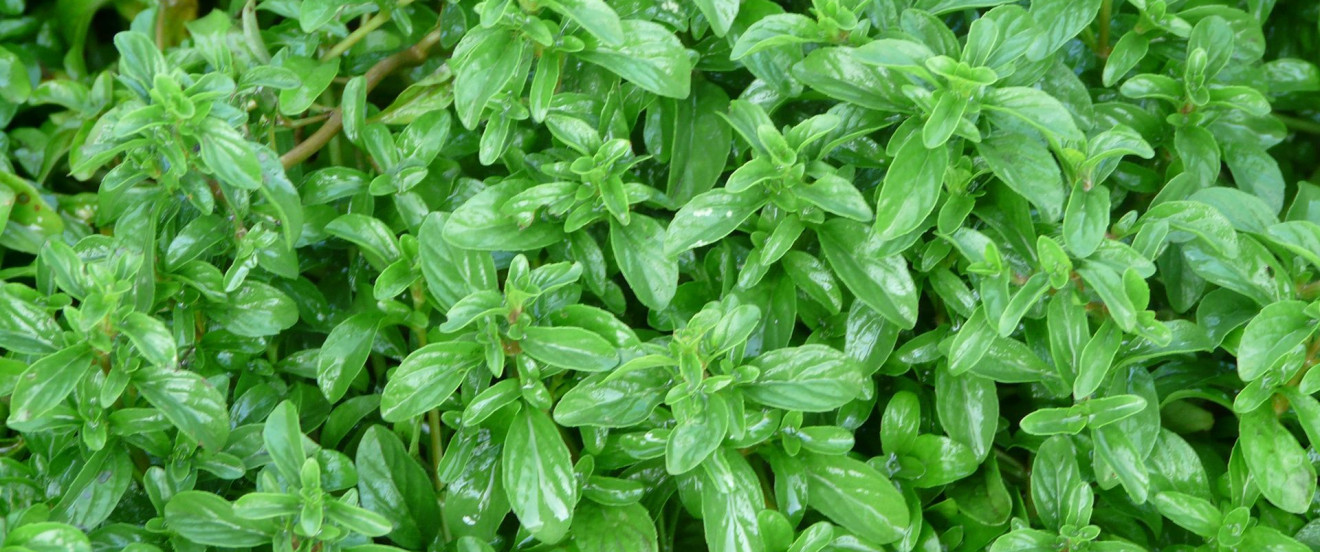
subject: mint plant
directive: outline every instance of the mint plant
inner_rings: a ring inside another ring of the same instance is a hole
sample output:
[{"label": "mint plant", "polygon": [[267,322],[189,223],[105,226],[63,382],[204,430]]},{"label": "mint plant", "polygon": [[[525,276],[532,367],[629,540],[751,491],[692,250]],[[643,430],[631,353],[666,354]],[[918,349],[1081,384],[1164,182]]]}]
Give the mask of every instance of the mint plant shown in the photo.
[{"label": "mint plant", "polygon": [[406,552],[617,551],[660,552],[1320,550],[1320,369],[1320,58],[1320,12],[1313,3],[1264,0],[231,0],[0,1],[0,552]]}]

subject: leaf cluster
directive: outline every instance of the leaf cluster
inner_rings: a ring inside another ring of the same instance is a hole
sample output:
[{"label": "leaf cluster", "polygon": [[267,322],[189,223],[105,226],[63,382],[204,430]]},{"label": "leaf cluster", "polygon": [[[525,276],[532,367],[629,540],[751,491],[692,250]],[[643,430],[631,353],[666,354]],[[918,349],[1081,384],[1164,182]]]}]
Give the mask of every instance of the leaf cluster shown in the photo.
[{"label": "leaf cluster", "polygon": [[708,551],[1320,551],[1320,184],[1320,12],[1312,2],[1261,0],[421,0],[0,0],[0,552],[313,552]]}]

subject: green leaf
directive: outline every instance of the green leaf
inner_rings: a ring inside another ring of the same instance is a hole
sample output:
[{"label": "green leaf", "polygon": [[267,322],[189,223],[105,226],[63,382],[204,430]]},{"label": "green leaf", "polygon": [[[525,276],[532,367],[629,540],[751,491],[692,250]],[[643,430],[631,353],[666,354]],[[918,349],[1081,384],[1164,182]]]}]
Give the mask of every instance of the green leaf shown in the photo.
[{"label": "green leaf", "polygon": [[1081,277],[1084,283],[1096,293],[1104,303],[1113,319],[1120,329],[1124,331],[1133,331],[1137,322],[1137,306],[1133,304],[1124,286],[1124,278],[1107,265],[1088,263],[1076,270]]},{"label": "green leaf", "polygon": [[1114,359],[1122,343],[1122,333],[1112,321],[1106,321],[1088,341],[1082,350],[1073,387],[1074,398],[1080,399],[1090,395],[1096,391],[1104,381],[1113,366]]},{"label": "green leaf", "polygon": [[150,362],[161,367],[171,367],[178,363],[176,345],[173,336],[163,322],[146,314],[134,312],[128,314],[119,325],[119,330],[131,340],[139,353]]},{"label": "green leaf", "polygon": [[400,546],[414,548],[424,546],[438,531],[437,523],[440,513],[427,472],[407,451],[404,445],[395,434],[380,426],[372,426],[366,430],[357,448],[355,464],[359,476],[357,485],[362,507],[386,517],[394,525],[387,537]]},{"label": "green leaf", "polygon": [[211,382],[192,372],[154,367],[143,367],[133,374],[133,383],[136,389],[176,427],[207,449],[218,450],[226,444],[230,432],[229,419],[225,397]]},{"label": "green leaf", "polygon": [[1066,207],[1063,222],[1063,232],[1064,244],[1075,257],[1082,258],[1090,257],[1099,247],[1105,238],[1105,234],[1110,224],[1110,199],[1108,190],[1101,186],[1087,192],[1082,185],[1078,184],[1073,189]]},{"label": "green leaf", "polygon": [[1041,436],[1062,434],[1069,435],[1076,435],[1085,429],[1087,425],[1087,418],[1085,412],[1075,408],[1046,408],[1038,409],[1024,416],[1020,421],[1020,425],[1023,431],[1029,434]]},{"label": "green leaf", "polygon": [[1046,146],[1033,138],[1017,134],[1000,134],[986,138],[976,146],[977,152],[982,156],[998,178],[1038,208],[1046,221],[1056,221],[1063,214],[1064,202],[1064,191],[1062,177],[1057,164]]},{"label": "green leaf", "polygon": [[[91,455],[81,466],[76,475],[63,490],[63,496],[52,510],[56,521],[74,524],[83,527],[94,527],[99,525],[112,514],[124,496],[133,479],[133,465],[128,453],[120,447],[106,447]],[[13,543],[14,537],[12,532],[6,543]]]},{"label": "green leaf", "polygon": [[1048,532],[1030,529],[1018,529],[998,537],[989,549],[992,552],[1045,552],[1056,550],[1058,536]]},{"label": "green leaf", "polygon": [[251,520],[241,518],[235,514],[232,505],[219,496],[208,492],[188,490],[174,495],[164,507],[165,524],[172,530],[191,542],[202,545],[224,547],[251,547],[269,544],[277,531],[275,522],[268,520]]},{"label": "green leaf", "polygon": [[794,192],[802,199],[828,212],[862,222],[869,222],[874,216],[868,204],[860,192],[846,179],[834,174],[828,174],[817,179],[812,183],[795,187]]},{"label": "green leaf", "polygon": [[844,456],[827,456],[812,454],[805,457],[810,489],[809,505],[818,510],[831,520],[864,538],[882,544],[898,541],[909,521],[909,513],[901,494],[885,476],[863,463]]},{"label": "green leaf", "polygon": [[1224,148],[1224,160],[1228,166],[1238,187],[1262,200],[1273,213],[1278,213],[1284,204],[1285,181],[1277,161],[1261,149],[1228,144]]},{"label": "green leaf", "polygon": [[1221,525],[1222,519],[1219,509],[1213,504],[1203,499],[1197,497],[1175,492],[1163,492],[1153,497],[1152,502],[1162,515],[1169,518],[1179,525],[1203,537],[1210,538],[1216,535]]},{"label": "green leaf", "polygon": [[420,415],[437,407],[449,398],[467,376],[468,372],[484,362],[480,349],[473,344],[457,342],[431,344],[414,351],[405,358],[398,368],[388,380],[382,393],[380,410],[382,418],[391,422],[402,421]]},{"label": "green leaf", "polygon": [[1270,408],[1259,408],[1240,417],[1239,438],[1247,465],[1262,494],[1275,506],[1287,512],[1300,513],[1306,511],[1316,490],[1316,471],[1296,439],[1277,419]]},{"label": "green leaf", "polygon": [[942,486],[964,478],[975,472],[978,464],[978,457],[970,448],[944,436],[926,434],[917,436],[906,456],[920,462],[924,469],[920,476],[913,483],[916,487],[925,488]]},{"label": "green leaf", "polygon": [[1004,87],[995,89],[988,93],[982,104],[985,109],[1013,117],[1038,131],[1054,142],[1080,141],[1083,137],[1070,113],[1059,100],[1038,89],[1025,87]]},{"label": "green leaf", "polygon": [[610,218],[610,240],[611,248],[620,271],[643,305],[653,310],[662,310],[669,305],[676,292],[678,283],[678,265],[664,250],[666,233],[664,228],[652,218],[641,215],[634,215],[626,226]]},{"label": "green leaf", "polygon": [[763,552],[764,546],[756,513],[764,503],[756,473],[746,459],[733,450],[722,450],[714,455],[705,465],[700,475],[701,489],[701,511],[705,528],[705,539],[712,552]]},{"label": "green leaf", "polygon": [[933,108],[927,119],[922,131],[922,142],[926,149],[936,149],[946,144],[962,122],[964,113],[970,101],[953,92],[940,90],[933,95],[935,99]]},{"label": "green leaf", "polygon": [[342,398],[360,373],[371,351],[381,320],[381,314],[370,312],[363,312],[351,316],[336,326],[327,337],[319,352],[317,359],[316,379],[321,390],[330,402],[336,402]]},{"label": "green leaf", "polygon": [[[827,96],[864,108],[889,112],[902,110],[907,101],[900,92],[901,83],[886,69],[865,64],[859,59],[861,55],[848,48],[838,47],[822,47],[812,51],[792,68],[792,75],[804,84]],[[867,44],[857,50],[865,49]]]},{"label": "green leaf", "polygon": [[7,423],[13,425],[34,422],[61,403],[87,374],[93,360],[93,352],[86,344],[77,344],[43,357],[30,365],[18,378],[13,390]]},{"label": "green leaf", "polygon": [[244,190],[256,190],[261,187],[262,179],[261,167],[253,147],[244,137],[235,130],[225,125],[212,125],[207,128],[200,141],[202,158],[208,167],[220,180],[229,185]]},{"label": "green leaf", "polygon": [[[27,69],[22,60],[7,49],[0,48],[0,98],[13,104],[20,104],[27,101],[32,88]],[[736,2],[734,7],[736,11]]]},{"label": "green leaf", "polygon": [[1115,43],[1106,62],[1101,80],[1106,87],[1111,87],[1121,78],[1131,71],[1147,55],[1150,43],[1150,39],[1147,35],[1135,32],[1128,32],[1118,39]]},{"label": "green leaf", "polygon": [[1272,242],[1286,249],[1293,254],[1308,261],[1316,267],[1320,269],[1320,225],[1307,221],[1286,221],[1269,226],[1266,231]]},{"label": "green leaf", "polygon": [[8,548],[21,552],[91,552],[93,548],[86,535],[79,529],[67,524],[56,522],[34,522],[16,527],[8,533],[5,542]]},{"label": "green leaf", "polygon": [[1293,357],[1292,353],[1301,351],[1316,331],[1320,323],[1305,312],[1307,304],[1301,301],[1281,301],[1267,306],[1248,323],[1242,335],[1237,358],[1238,375],[1245,383],[1257,380],[1268,372],[1277,370],[1292,358],[1300,362],[1300,356]]},{"label": "green leaf", "polygon": [[716,35],[723,37],[728,31],[732,23],[739,13],[740,0],[693,0],[711,26]]},{"label": "green leaf", "polygon": [[229,331],[241,336],[252,337],[260,337],[274,335],[293,326],[299,320],[299,311],[293,300],[278,290],[264,283],[246,281],[240,288],[230,295],[229,300],[209,312]]},{"label": "green leaf", "polygon": [[[704,81],[693,84],[692,93],[685,99],[673,101],[673,121],[672,138],[668,139],[666,144],[669,155],[669,175],[667,180],[666,193],[676,204],[685,203],[697,195],[710,190],[724,171],[730,152],[723,148],[708,147],[708,143],[731,143],[733,130],[715,115],[727,112],[730,104],[727,92],[715,85]],[[712,0],[722,2],[728,0]]]},{"label": "green leaf", "polygon": [[1288,536],[1276,529],[1268,526],[1258,525],[1247,529],[1241,542],[1241,546],[1245,549],[1278,551],[1279,552],[1303,552],[1310,550],[1309,546],[1298,542],[1297,539]]},{"label": "green leaf", "polygon": [[280,114],[287,116],[294,116],[307,111],[329,86],[339,71],[340,59],[336,58],[323,62],[297,56],[290,56],[283,59],[283,67],[291,71],[298,77],[299,83],[297,87],[280,90],[278,95]]},{"label": "green leaf", "polygon": [[554,419],[559,424],[572,427],[587,426],[626,428],[645,420],[662,400],[672,379],[668,367],[662,365],[632,368],[625,364],[613,373],[594,375],[577,384],[560,398],[554,410]]},{"label": "green leaf", "polygon": [[525,53],[527,41],[503,29],[481,27],[466,34],[455,49],[453,56],[454,79],[453,92],[454,103],[460,122],[468,129],[475,128],[488,103],[516,77]]},{"label": "green leaf", "polygon": [[686,98],[690,93],[691,65],[682,44],[674,35],[661,25],[647,21],[627,19],[620,21],[624,40],[618,45],[588,43],[587,49],[575,55],[580,59],[599,65],[647,91],[663,96],[675,98]]},{"label": "green leaf", "polygon": [[832,410],[852,400],[861,389],[862,371],[859,365],[841,352],[822,345],[807,345],[799,347],[769,351],[750,362],[761,371],[757,380],[742,387],[744,395],[751,400],[776,408],[813,412]]},{"label": "green leaf", "polygon": [[118,32],[114,37],[114,44],[120,55],[119,71],[135,92],[144,97],[154,81],[156,75],[167,71],[166,61],[157,47],[145,33],[132,31]]},{"label": "green leaf", "polygon": [[530,327],[525,330],[525,336],[519,343],[524,352],[536,360],[556,367],[587,372],[597,372],[611,369],[618,364],[618,354],[613,345],[595,333],[581,328],[569,327]]},{"label": "green leaf", "polygon": [[917,322],[918,294],[905,260],[898,254],[881,254],[888,246],[876,233],[859,223],[837,219],[829,221],[818,229],[818,236],[827,260],[845,286],[861,301],[891,322],[903,328],[912,328]]},{"label": "green leaf", "polygon": [[933,210],[938,200],[949,161],[947,147],[927,148],[921,141],[910,138],[899,147],[881,188],[875,213],[876,219],[875,227],[880,239],[884,240],[896,238],[918,228]]},{"label": "green leaf", "polygon": [[1193,201],[1170,201],[1152,207],[1142,218],[1143,225],[1158,221],[1167,223],[1174,232],[1170,233],[1169,240],[1175,243],[1184,243],[1193,239],[1198,239],[1207,246],[1230,258],[1238,256],[1238,239],[1231,223],[1216,209],[1207,204]]},{"label": "green leaf", "polygon": [[782,266],[799,289],[834,313],[841,312],[843,305],[842,289],[827,265],[815,257],[799,251],[788,251],[782,259]]},{"label": "green leaf", "polygon": [[297,408],[292,402],[284,401],[272,411],[263,427],[262,436],[266,451],[281,475],[289,482],[298,481],[302,467],[307,457],[303,447],[303,434],[299,424]]},{"label": "green leaf", "polygon": [[569,452],[552,420],[544,413],[526,406],[514,418],[509,430],[502,456],[503,484],[513,510],[524,528],[540,541],[550,544],[559,542],[566,536],[572,523],[578,495]]},{"label": "green leaf", "polygon": [[659,547],[656,527],[645,507],[639,504],[631,504],[623,506],[601,506],[585,502],[577,511],[573,522],[572,531],[576,539],[574,546],[578,552],[659,552]]},{"label": "green leaf", "polygon": [[400,252],[393,232],[379,219],[359,214],[350,213],[342,215],[325,225],[325,232],[355,244],[374,267],[381,270],[399,258]]},{"label": "green leaf", "polygon": [[1033,461],[1031,473],[1031,491],[1032,503],[1045,526],[1052,529],[1058,528],[1066,523],[1083,524],[1089,521],[1093,494],[1087,483],[1083,480],[1077,461],[1077,451],[1067,437],[1055,436],[1048,439],[1040,446]]},{"label": "green leaf", "polygon": [[734,193],[721,189],[715,189],[696,196],[676,213],[667,230],[664,242],[664,250],[666,254],[672,256],[687,250],[713,243],[728,235],[765,204],[765,199],[758,193],[751,191]]},{"label": "green leaf", "polygon": [[341,103],[341,109],[344,133],[351,142],[358,143],[361,131],[366,124],[366,79],[360,76],[350,79],[344,88]]},{"label": "green leaf", "polygon": [[879,38],[856,48],[853,52],[854,57],[863,63],[885,67],[908,68],[915,68],[924,67],[927,60],[936,54],[926,45],[916,41],[896,38]]},{"label": "green leaf", "polygon": [[670,475],[678,475],[686,473],[696,468],[719,449],[720,444],[725,440],[729,429],[729,405],[724,396],[717,394],[690,397],[687,401],[695,404],[690,408],[695,411],[688,413],[675,427],[666,444],[665,452],[666,470]]},{"label": "green leaf", "polygon": [[443,227],[443,236],[445,240],[461,249],[469,249],[485,251],[520,251],[538,249],[562,241],[564,237],[561,226],[537,223],[525,228],[520,227],[516,221],[500,214],[500,207],[511,198],[528,187],[529,182],[517,180],[508,180],[483,190],[463,203],[447,220]]},{"label": "green leaf", "polygon": [[936,372],[935,385],[936,409],[941,425],[951,438],[967,446],[978,459],[984,459],[990,452],[998,426],[1000,406],[994,383],[988,379],[972,374],[953,375],[943,369]]},{"label": "green leaf", "polygon": [[1090,25],[1100,9],[1103,0],[1033,0],[1030,5],[1030,14],[1038,29],[1037,37],[1028,52],[1028,58],[1032,60],[1040,60],[1056,51]]},{"label": "green leaf", "polygon": [[604,43],[617,46],[624,42],[624,32],[618,15],[604,0],[550,0],[546,6],[562,14],[582,27]]}]

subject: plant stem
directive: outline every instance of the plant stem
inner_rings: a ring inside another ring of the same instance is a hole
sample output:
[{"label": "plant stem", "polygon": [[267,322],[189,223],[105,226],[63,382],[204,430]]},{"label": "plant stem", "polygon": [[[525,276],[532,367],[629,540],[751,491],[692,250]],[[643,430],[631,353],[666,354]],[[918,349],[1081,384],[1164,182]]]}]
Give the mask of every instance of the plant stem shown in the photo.
[{"label": "plant stem", "polygon": [[[1290,387],[1297,387],[1309,371],[1315,366],[1320,363],[1320,338],[1314,338],[1310,343],[1306,351],[1306,355],[1301,369],[1284,385]],[[1281,394],[1276,394],[1273,398],[1273,408],[1276,416],[1279,416],[1286,412],[1291,406],[1288,398]]]},{"label": "plant stem", "polygon": [[[428,51],[440,41],[443,29],[436,27],[415,44],[376,63],[366,72],[366,90],[370,91],[392,72],[405,65],[415,65],[427,59]],[[324,146],[342,129],[342,110],[336,107],[330,114],[326,122],[312,135],[281,156],[281,163],[287,169],[304,161],[320,150]]]},{"label": "plant stem", "polygon": [[996,458],[1000,462],[1001,470],[1008,477],[1024,481],[1028,480],[1030,476],[1030,471],[1023,463],[1002,449],[996,448],[994,450]]},{"label": "plant stem", "polygon": [[1275,113],[1273,116],[1286,125],[1290,129],[1311,134],[1320,134],[1320,123],[1308,119]]},{"label": "plant stem", "polygon": [[[338,57],[358,43],[367,35],[381,26],[391,18],[392,10],[385,10],[376,14],[335,45],[321,57],[322,62]],[[412,0],[400,0],[394,9],[400,9],[412,2]]]},{"label": "plant stem", "polygon": [[154,25],[154,40],[158,49],[164,50],[166,48],[165,39],[166,7],[165,3],[162,2],[157,5],[156,19]]},{"label": "plant stem", "polygon": [[1306,300],[1306,301],[1313,300],[1320,296],[1320,280],[1312,282],[1298,285],[1296,292],[1299,299]]},{"label": "plant stem", "polygon": [[436,489],[438,491],[443,489],[444,485],[439,476],[439,468],[441,460],[443,456],[442,433],[442,426],[438,409],[433,409],[427,413],[427,419],[429,430],[431,445],[432,475]]},{"label": "plant stem", "polygon": [[283,125],[287,128],[299,128],[327,120],[331,115],[329,112],[325,113],[288,121]]},{"label": "plant stem", "polygon": [[243,36],[246,43],[259,60],[264,63],[271,62],[271,56],[265,44],[260,35],[255,13],[256,7],[255,0],[248,0],[245,4],[242,10],[242,20]]},{"label": "plant stem", "polygon": [[1101,6],[1098,18],[1099,20],[1099,28],[1096,54],[1103,59],[1107,59],[1111,51],[1110,46],[1110,27],[1112,16],[1112,0],[1103,0]]}]

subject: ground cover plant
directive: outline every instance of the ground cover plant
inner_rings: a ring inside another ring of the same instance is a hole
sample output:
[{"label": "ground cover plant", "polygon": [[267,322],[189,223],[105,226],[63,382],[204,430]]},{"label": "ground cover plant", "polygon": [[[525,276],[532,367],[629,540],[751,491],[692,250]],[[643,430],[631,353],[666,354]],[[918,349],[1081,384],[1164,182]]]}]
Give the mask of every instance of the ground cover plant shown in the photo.
[{"label": "ground cover plant", "polygon": [[0,0],[0,552],[748,551],[1320,551],[1320,401],[1320,185],[1320,22],[1316,2],[1261,0],[351,0]]}]

